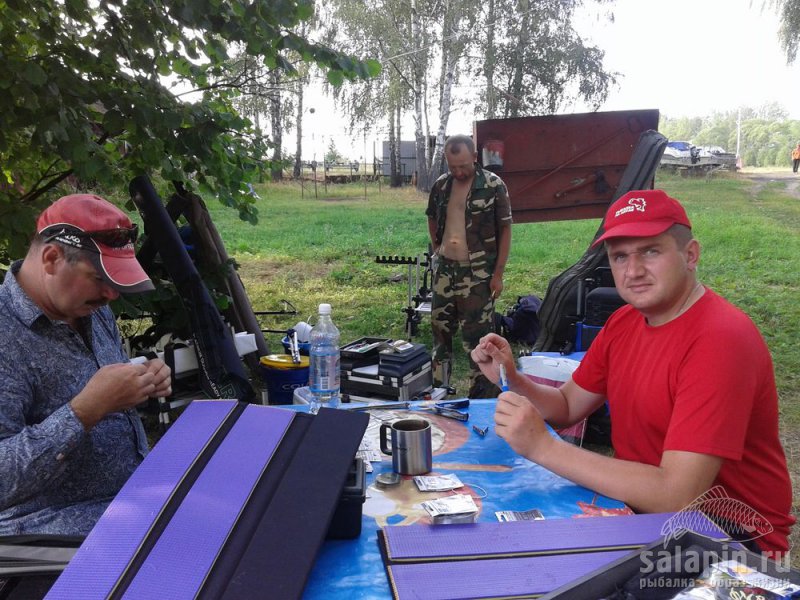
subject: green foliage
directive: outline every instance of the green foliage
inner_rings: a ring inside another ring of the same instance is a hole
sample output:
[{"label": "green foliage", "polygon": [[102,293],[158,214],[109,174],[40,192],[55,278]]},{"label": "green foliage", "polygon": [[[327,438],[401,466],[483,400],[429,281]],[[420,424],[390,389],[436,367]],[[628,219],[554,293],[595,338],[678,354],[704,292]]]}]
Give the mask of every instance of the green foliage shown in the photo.
[{"label": "green foliage", "polygon": [[779,33],[780,39],[787,58],[788,63],[792,63],[796,60],[798,48],[800,45],[800,0],[770,0],[770,4],[774,5],[778,8],[781,19],[781,25]]},{"label": "green foliage", "polygon": [[[494,0],[494,14],[486,14],[486,21],[478,24],[476,35],[477,48],[483,48],[488,42],[486,35],[490,28],[494,30],[495,62],[492,66],[486,59],[478,73],[493,78],[495,113],[486,116],[501,118],[529,116],[553,113],[579,99],[596,107],[603,103],[616,82],[616,74],[605,71],[603,63],[605,52],[596,46],[587,46],[572,25],[573,17],[585,8],[583,0],[532,1],[526,0]],[[481,90],[481,98],[485,104],[489,90]]]},{"label": "green foliage", "polygon": [[132,175],[144,173],[183,183],[188,189],[215,196],[225,205],[236,208],[242,218],[255,223],[258,215],[251,198],[241,192],[264,166],[266,147],[262,138],[232,105],[241,83],[225,66],[232,48],[237,47],[267,67],[292,73],[296,70],[287,55],[319,65],[339,81],[370,77],[380,69],[374,61],[361,62],[291,32],[314,9],[311,0],[266,0],[221,2],[217,0],[119,0],[98,3],[85,0],[0,1],[0,110],[4,121],[0,133],[0,262],[21,254],[32,228],[34,215],[64,187],[124,189]]},{"label": "green foliage", "polygon": [[737,122],[741,114],[740,139],[740,153],[744,166],[787,166],[791,164],[791,152],[800,139],[800,121],[788,119],[786,111],[778,104],[768,104],[756,109],[744,108],[740,110],[714,114],[706,117],[676,118],[663,117],[659,126],[659,131],[671,140],[688,141],[696,145],[707,146],[719,146],[730,152],[736,152],[737,136]]},{"label": "green foliage", "polygon": [[[125,336],[130,340],[133,353],[153,349],[164,335],[168,335],[184,340],[192,339],[192,330],[187,311],[176,287],[160,263],[156,263],[149,273],[155,285],[155,290],[150,292],[120,296],[110,304],[117,317],[121,319],[121,328]],[[226,292],[226,276],[239,265],[231,258],[225,263],[216,268],[201,264],[197,266],[204,283],[215,306],[221,311],[227,310],[231,304],[231,299]]]},{"label": "green foliage", "polygon": [[335,141],[332,137],[329,141],[328,147],[325,154],[324,159],[326,163],[338,163],[345,162],[347,159],[339,151],[336,147]]},{"label": "green foliage", "polygon": [[[589,3],[582,0],[551,0],[534,2],[527,0],[452,0],[444,3],[431,0],[379,0],[367,6],[359,0],[336,0],[330,3],[330,18],[327,27],[332,36],[345,31],[349,51],[357,53],[378,52],[386,67],[379,78],[365,84],[339,89],[338,99],[349,115],[351,126],[390,118],[394,111],[414,108],[419,130],[414,133],[419,141],[438,132],[424,129],[429,121],[428,111],[439,111],[439,120],[446,124],[451,108],[448,104],[450,87],[468,82],[470,101],[475,102],[475,113],[490,118],[525,116],[551,113],[579,98],[596,107],[603,103],[615,81],[615,74],[607,72],[603,66],[604,51],[596,47],[586,45],[572,25],[573,17]],[[465,101],[459,98],[451,100],[455,105]]]}]

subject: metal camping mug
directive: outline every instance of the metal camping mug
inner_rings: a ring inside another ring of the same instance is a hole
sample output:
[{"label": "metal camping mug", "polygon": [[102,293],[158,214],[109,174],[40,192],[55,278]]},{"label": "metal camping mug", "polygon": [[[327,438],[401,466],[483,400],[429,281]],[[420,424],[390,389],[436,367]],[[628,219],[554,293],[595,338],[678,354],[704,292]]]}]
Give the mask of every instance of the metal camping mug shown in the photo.
[{"label": "metal camping mug", "polygon": [[[382,452],[392,456],[393,471],[406,475],[418,475],[430,472],[432,468],[432,438],[431,425],[427,420],[416,418],[409,418],[396,421],[390,424],[381,424],[380,429],[380,447]],[[387,430],[391,430],[391,448],[387,447]]]}]

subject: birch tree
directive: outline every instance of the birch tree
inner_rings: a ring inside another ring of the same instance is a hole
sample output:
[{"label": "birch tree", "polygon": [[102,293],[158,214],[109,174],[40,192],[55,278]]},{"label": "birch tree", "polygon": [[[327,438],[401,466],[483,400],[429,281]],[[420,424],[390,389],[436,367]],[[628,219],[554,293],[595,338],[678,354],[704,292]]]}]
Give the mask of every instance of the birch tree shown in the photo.
[{"label": "birch tree", "polygon": [[[578,99],[595,106],[602,104],[615,80],[614,74],[606,72],[603,65],[604,52],[597,47],[586,45],[572,25],[576,12],[589,2],[582,0],[492,0],[486,5],[485,22],[480,38],[482,46],[484,89],[479,110],[488,118],[507,118],[554,113]],[[591,4],[602,4],[608,0],[600,0]]]},{"label": "birch tree", "polygon": [[412,103],[412,57],[415,52],[411,37],[410,5],[409,0],[377,0],[368,7],[360,0],[337,0],[330,5],[327,13],[322,19],[329,39],[336,39],[347,48],[358,49],[366,55],[380,60],[382,67],[381,76],[366,81],[333,90],[336,101],[349,118],[349,127],[351,131],[383,130],[387,133],[389,145],[390,186],[401,186],[400,147],[403,115]]},{"label": "birch tree", "polygon": [[781,42],[787,58],[787,63],[792,64],[796,60],[798,49],[800,46],[800,0],[772,0],[771,3],[778,11],[781,21],[779,34]]},{"label": "birch tree", "polygon": [[[387,92],[393,86],[403,92],[393,97],[397,102],[380,105],[387,116],[410,107],[416,145],[417,183],[420,190],[428,190],[442,168],[443,147],[448,131],[450,116],[456,106],[472,105],[476,118],[530,116],[554,112],[579,98],[595,105],[603,103],[615,78],[603,68],[603,51],[585,44],[572,26],[573,16],[587,2],[575,0],[378,0],[368,8],[359,9],[355,0],[335,0],[331,24],[344,32],[348,50],[377,58],[383,65],[385,76],[368,84],[375,95],[389,98]],[[351,118],[357,119],[366,114],[366,107],[350,102]],[[455,94],[461,82],[470,84],[467,94]],[[389,134],[396,135],[396,119]],[[608,2],[612,0],[594,0],[593,4]]]}]

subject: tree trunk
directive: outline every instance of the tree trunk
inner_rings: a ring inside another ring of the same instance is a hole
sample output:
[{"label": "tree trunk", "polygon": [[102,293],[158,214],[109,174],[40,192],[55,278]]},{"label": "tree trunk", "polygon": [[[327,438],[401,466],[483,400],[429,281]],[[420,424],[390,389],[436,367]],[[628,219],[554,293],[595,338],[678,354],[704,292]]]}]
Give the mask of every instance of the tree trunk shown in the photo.
[{"label": "tree trunk", "polygon": [[[425,59],[416,57],[412,61],[413,66],[412,71],[411,91],[413,99],[415,151],[416,163],[415,174],[411,177],[416,180],[416,187],[420,190],[426,190],[428,167],[426,153],[427,140],[423,130],[424,118],[423,104],[425,69]],[[411,9],[411,46],[417,48],[424,48],[423,31],[421,20],[416,1],[413,1]]]},{"label": "tree trunk", "polygon": [[272,134],[272,140],[274,144],[271,169],[272,181],[281,181],[283,177],[282,136],[283,131],[282,124],[282,111],[280,89],[280,73],[278,69],[273,69],[270,73],[269,79],[271,88],[268,96],[270,109]]},{"label": "tree trunk", "polygon": [[445,28],[442,44],[439,107],[439,126],[437,131],[434,150],[429,164],[426,185],[423,191],[429,191],[433,183],[442,173],[441,166],[445,139],[452,101],[452,89],[455,78],[455,71],[461,46],[459,36],[454,35],[458,28],[458,17],[444,19],[445,24],[451,24]]},{"label": "tree trunk", "polygon": [[496,19],[495,8],[495,0],[487,0],[487,39],[484,60],[484,74],[486,82],[486,119],[495,119],[496,103],[494,81],[496,60],[495,35],[495,23]]},{"label": "tree trunk", "polygon": [[402,184],[402,179],[399,170],[399,164],[398,147],[399,149],[398,134],[395,124],[395,111],[393,106],[389,114],[389,155],[390,177],[390,187],[400,187]]},{"label": "tree trunk", "polygon": [[296,179],[300,178],[301,174],[302,148],[302,133],[304,102],[304,88],[302,80],[298,81],[296,128],[296,147],[294,164],[293,169],[293,177]]},{"label": "tree trunk", "polygon": [[442,173],[442,163],[445,139],[449,117],[452,98],[452,87],[454,80],[455,58],[453,54],[449,54],[448,64],[443,66],[445,73],[439,112],[439,124],[435,142],[435,146],[428,173],[427,184],[425,191],[429,191],[433,183]]},{"label": "tree trunk", "polygon": [[530,4],[529,0],[520,0],[518,5],[521,18],[517,47],[519,50],[516,54],[513,76],[509,92],[512,96],[507,104],[511,108],[507,112],[507,117],[515,117],[522,116],[525,104],[524,99],[525,92],[523,88],[523,78],[525,70],[524,59],[525,54],[523,49],[527,48],[530,42],[530,23],[531,17]]}]

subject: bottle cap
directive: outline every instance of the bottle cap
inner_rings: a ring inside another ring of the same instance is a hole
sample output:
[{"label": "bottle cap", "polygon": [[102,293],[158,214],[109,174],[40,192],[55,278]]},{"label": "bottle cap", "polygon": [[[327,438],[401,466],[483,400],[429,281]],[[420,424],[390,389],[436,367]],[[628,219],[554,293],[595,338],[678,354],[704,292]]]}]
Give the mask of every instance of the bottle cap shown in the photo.
[{"label": "bottle cap", "polygon": [[331,305],[327,303],[323,303],[319,305],[319,307],[318,311],[320,315],[330,315],[332,311],[331,306]]}]

